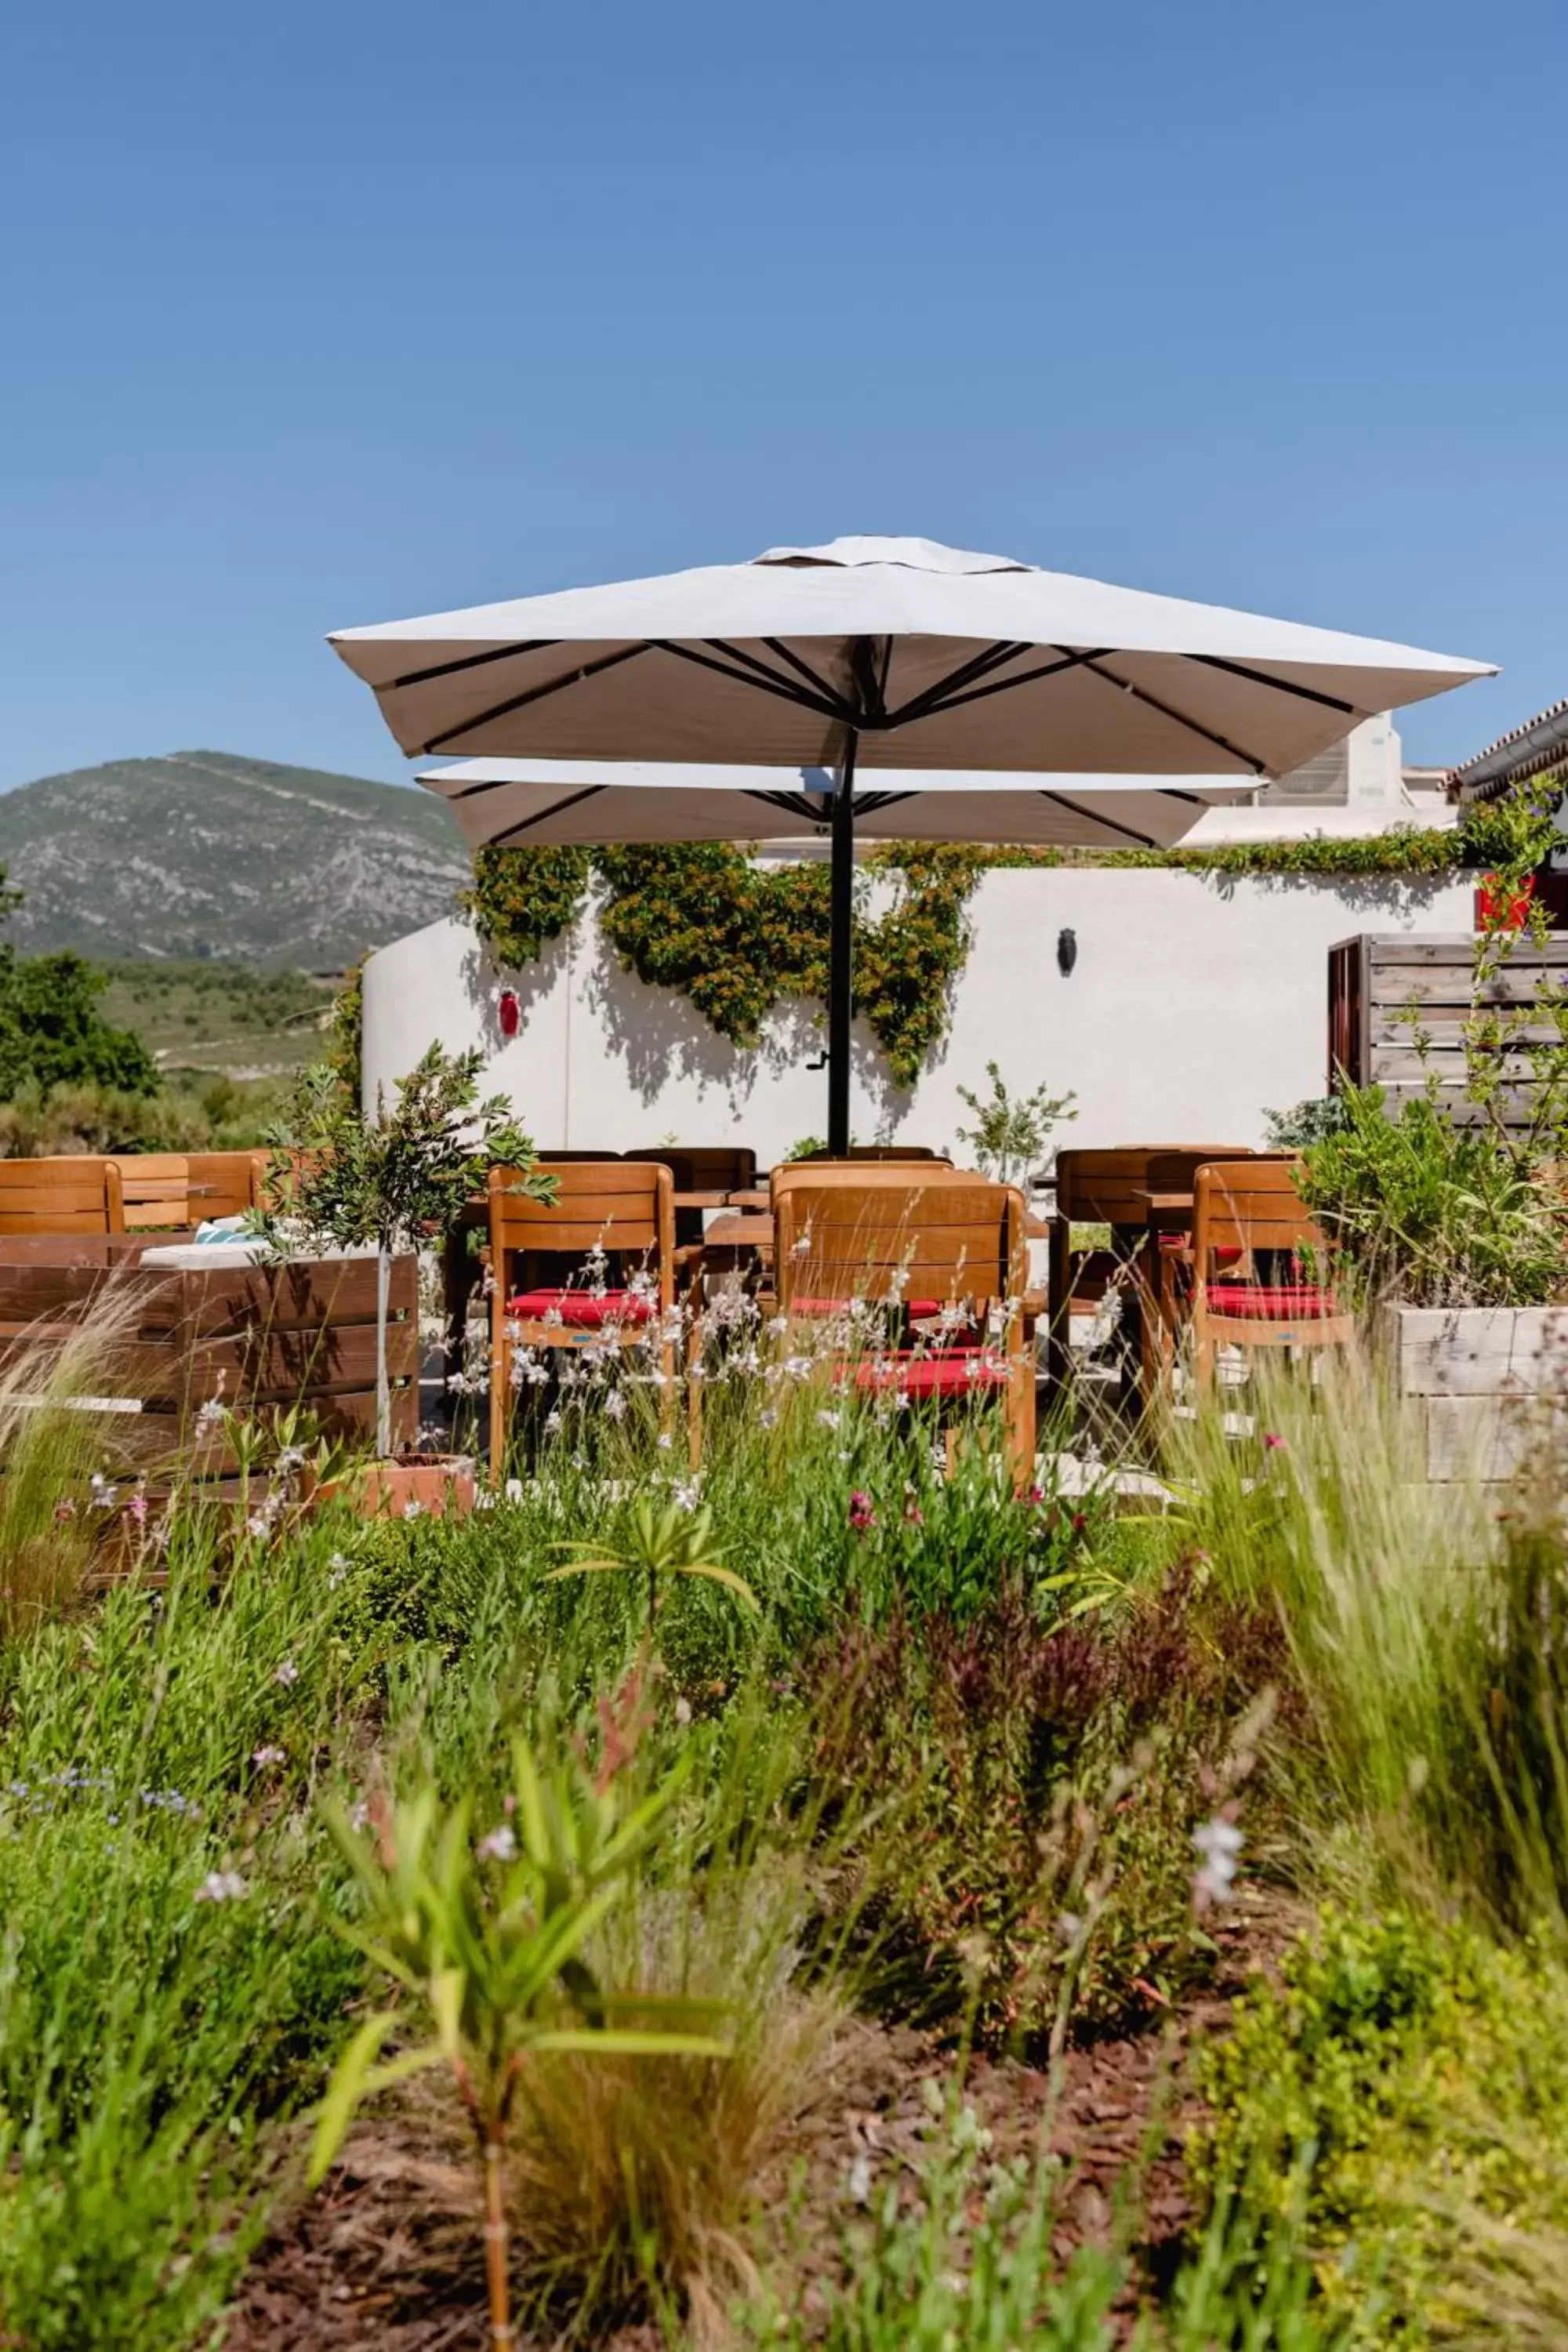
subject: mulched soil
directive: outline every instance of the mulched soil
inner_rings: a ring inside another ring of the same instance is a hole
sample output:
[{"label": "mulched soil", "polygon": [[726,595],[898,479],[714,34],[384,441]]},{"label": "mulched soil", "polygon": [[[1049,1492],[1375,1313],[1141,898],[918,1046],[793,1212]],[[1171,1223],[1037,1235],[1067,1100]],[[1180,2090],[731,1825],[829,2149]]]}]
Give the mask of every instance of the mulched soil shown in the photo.
[{"label": "mulched soil", "polygon": [[[471,2177],[437,2149],[410,2148],[406,2134],[368,2128],[352,2138],[327,2189],[298,2206],[256,2256],[226,2341],[226,2352],[485,2352],[487,2342]],[[1118,2182],[1135,2170],[1141,2179],[1142,2260],[1152,2277],[1166,2268],[1193,2217],[1183,2175],[1183,2136],[1201,2112],[1185,2063],[1195,2041],[1221,2028],[1249,1969],[1270,1967],[1303,1916],[1277,1895],[1240,1889],[1241,1900],[1215,1933],[1223,1956],[1214,1990],[1144,2034],[1097,2042],[1067,2053],[1049,2142],[1068,2166],[1055,2247],[1059,2257],[1109,2235]],[[851,2179],[879,2200],[891,2177],[911,2199],[930,2147],[925,2081],[951,2084],[953,2053],[936,2035],[858,2023],[836,2050],[821,2099],[762,2195],[761,2263],[791,2277],[806,2311],[838,2273],[843,2231],[857,2211]],[[1013,2060],[973,2059],[963,2089],[999,2159],[1037,2150],[1051,2088],[1046,2072]],[[658,2331],[638,2326],[599,2338],[594,2352],[660,2352]],[[520,2336],[520,2352],[535,2352],[535,2340]]]}]

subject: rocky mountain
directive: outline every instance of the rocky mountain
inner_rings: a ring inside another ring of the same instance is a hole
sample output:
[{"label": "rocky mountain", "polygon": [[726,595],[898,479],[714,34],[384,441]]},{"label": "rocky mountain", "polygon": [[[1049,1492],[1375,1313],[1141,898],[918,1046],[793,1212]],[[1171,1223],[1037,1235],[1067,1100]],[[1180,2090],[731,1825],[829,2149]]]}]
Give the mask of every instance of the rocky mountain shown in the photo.
[{"label": "rocky mountain", "polygon": [[367,950],[448,914],[469,873],[468,856],[446,807],[432,795],[409,788],[199,750],[115,762],[42,779],[0,795],[0,864],[26,898],[6,931],[26,952],[70,947],[97,959],[210,957],[319,971],[339,971]]}]

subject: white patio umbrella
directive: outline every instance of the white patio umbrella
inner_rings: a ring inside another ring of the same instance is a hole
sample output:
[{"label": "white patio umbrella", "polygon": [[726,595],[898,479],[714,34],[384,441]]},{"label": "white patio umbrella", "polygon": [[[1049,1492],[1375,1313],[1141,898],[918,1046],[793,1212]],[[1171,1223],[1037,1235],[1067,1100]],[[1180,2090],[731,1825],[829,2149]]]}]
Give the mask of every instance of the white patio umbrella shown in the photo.
[{"label": "white patio umbrella", "polygon": [[847,1141],[852,879],[857,768],[1263,777],[1285,773],[1336,741],[1363,718],[1489,673],[1490,666],[1107,585],[920,540],[854,538],[819,548],[771,550],[753,562],[535,597],[333,635],[339,656],[374,689],[394,737],[410,756],[461,751],[512,757],[834,767],[829,1140],[838,1150]]},{"label": "white patio umbrella", "polygon": [[[831,835],[837,779],[826,768],[699,767],[674,763],[529,761],[478,758],[419,773],[419,784],[445,799],[470,845],[508,847],[709,842],[793,844],[824,840]],[[1209,806],[1230,804],[1251,788],[1230,779],[1094,777],[924,771],[882,772],[874,790],[855,795],[854,811],[859,837],[1079,847],[1169,847],[1177,844]]]}]

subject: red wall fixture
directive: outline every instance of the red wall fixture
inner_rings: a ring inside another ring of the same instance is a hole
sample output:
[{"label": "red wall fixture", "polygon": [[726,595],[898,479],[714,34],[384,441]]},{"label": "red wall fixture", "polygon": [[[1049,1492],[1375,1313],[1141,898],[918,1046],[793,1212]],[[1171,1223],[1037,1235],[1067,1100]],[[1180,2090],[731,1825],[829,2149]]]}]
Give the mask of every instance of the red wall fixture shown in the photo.
[{"label": "red wall fixture", "polygon": [[514,990],[508,988],[500,991],[497,1002],[499,1024],[503,1037],[510,1040],[518,1034],[521,1020],[521,1005],[519,996]]}]

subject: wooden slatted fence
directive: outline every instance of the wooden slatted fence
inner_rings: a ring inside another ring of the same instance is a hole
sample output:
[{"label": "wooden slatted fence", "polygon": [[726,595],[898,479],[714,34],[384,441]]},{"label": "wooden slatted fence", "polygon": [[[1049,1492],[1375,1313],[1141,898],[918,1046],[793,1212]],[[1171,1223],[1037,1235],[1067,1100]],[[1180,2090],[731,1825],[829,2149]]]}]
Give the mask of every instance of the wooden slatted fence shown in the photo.
[{"label": "wooden slatted fence", "polygon": [[1344,1083],[1381,1086],[1390,1111],[1435,1086],[1438,1106],[1459,1124],[1476,1123],[1486,1115],[1468,1097],[1464,1028],[1479,1010],[1524,1014],[1542,1003],[1543,1018],[1509,1024],[1508,1050],[1500,1056],[1504,1085],[1496,1099],[1506,1123],[1517,1127],[1529,1124],[1537,1081],[1526,1045],[1554,1044],[1562,1034],[1542,1000],[1562,997],[1568,1005],[1568,936],[1553,936],[1543,944],[1523,935],[1479,986],[1476,979],[1477,940],[1469,934],[1421,939],[1404,935],[1363,935],[1337,943],[1329,952],[1329,1087],[1335,1092]]}]

